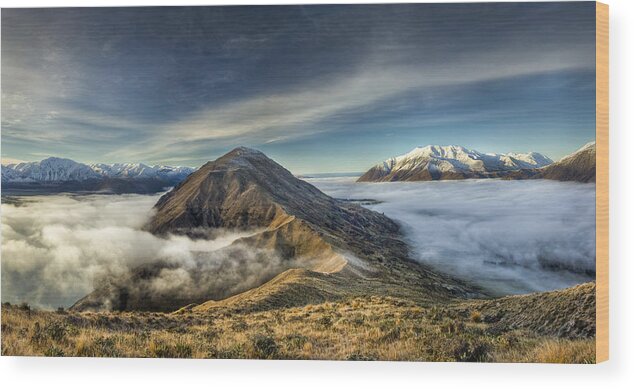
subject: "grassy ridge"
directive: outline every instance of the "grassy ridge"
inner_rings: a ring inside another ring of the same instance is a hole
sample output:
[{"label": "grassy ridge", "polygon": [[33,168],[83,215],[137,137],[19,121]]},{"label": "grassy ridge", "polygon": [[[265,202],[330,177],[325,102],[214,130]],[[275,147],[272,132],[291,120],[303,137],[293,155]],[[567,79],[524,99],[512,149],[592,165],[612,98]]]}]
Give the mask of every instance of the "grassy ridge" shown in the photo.
[{"label": "grassy ridge", "polygon": [[[408,300],[385,297],[365,297],[298,307],[266,310],[261,312],[241,313],[222,308],[202,312],[186,309],[171,314],[130,312],[112,313],[43,312],[4,304],[2,310],[2,355],[29,355],[107,357],[225,358],[370,360],[514,362],[595,363],[595,338],[548,336],[529,326],[501,325],[504,319],[487,307],[487,314],[476,310],[477,303],[471,306],[460,305],[422,306]],[[501,303],[501,310],[509,309]]]}]

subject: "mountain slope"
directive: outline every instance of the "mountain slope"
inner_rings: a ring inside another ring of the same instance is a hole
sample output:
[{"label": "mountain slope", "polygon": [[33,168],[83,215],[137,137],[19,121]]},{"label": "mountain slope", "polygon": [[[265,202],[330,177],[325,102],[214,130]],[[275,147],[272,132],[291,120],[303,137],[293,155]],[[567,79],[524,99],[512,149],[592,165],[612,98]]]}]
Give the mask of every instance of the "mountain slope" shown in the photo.
[{"label": "mountain slope", "polygon": [[596,286],[594,282],[590,282],[565,289],[524,295],[510,296],[491,300],[466,302],[457,305],[458,309],[462,308],[466,312],[479,311],[487,322],[491,323],[493,328],[497,332],[504,332],[515,329],[525,329],[543,335],[570,338],[586,338],[595,336],[596,324]]},{"label": "mountain slope", "polygon": [[539,173],[531,178],[542,178],[563,181],[596,182],[596,142],[590,142],[572,154],[567,156],[556,162],[542,169],[539,169]]},{"label": "mountain slope", "polygon": [[539,179],[547,179],[561,181],[574,181],[583,183],[596,182],[596,146],[595,142],[590,142],[571,154],[545,167],[536,169],[525,169],[509,172],[499,177],[510,180]]},{"label": "mountain slope", "polygon": [[[274,253],[270,258],[279,258],[274,272],[247,282],[237,281],[241,288],[217,288],[205,287],[197,288],[197,294],[183,297],[180,290],[158,296],[147,294],[138,284],[152,284],[152,277],[171,265],[158,263],[133,270],[130,282],[121,279],[101,287],[73,306],[78,310],[94,310],[107,309],[113,297],[119,310],[173,310],[188,299],[190,303],[231,298],[236,301],[246,296],[259,296],[255,305],[288,304],[302,305],[315,301],[315,296],[334,299],[350,296],[378,293],[409,298],[418,301],[441,300],[478,295],[478,291],[460,281],[436,273],[409,259],[407,246],[401,239],[398,226],[384,215],[329,197],[313,186],[299,179],[260,152],[245,148],[238,148],[212,162],[207,163],[157,201],[155,214],[145,228],[156,235],[183,234],[199,239],[215,229],[255,231],[252,235],[234,241],[227,249]],[[210,269],[208,261],[216,263],[227,256],[213,255],[197,264],[189,278],[202,285],[214,285],[214,276],[221,278],[222,263],[208,276],[200,275]],[[248,261],[241,264],[237,271],[250,265]]]},{"label": "mountain slope", "polygon": [[494,177],[505,172],[523,169],[529,169],[543,167],[553,162],[549,158],[537,153],[520,154],[516,153],[500,154],[487,154],[457,146],[436,146],[431,145],[424,147],[419,147],[406,154],[391,158],[373,167],[358,179],[358,182],[409,181],[443,180],[473,178]]}]

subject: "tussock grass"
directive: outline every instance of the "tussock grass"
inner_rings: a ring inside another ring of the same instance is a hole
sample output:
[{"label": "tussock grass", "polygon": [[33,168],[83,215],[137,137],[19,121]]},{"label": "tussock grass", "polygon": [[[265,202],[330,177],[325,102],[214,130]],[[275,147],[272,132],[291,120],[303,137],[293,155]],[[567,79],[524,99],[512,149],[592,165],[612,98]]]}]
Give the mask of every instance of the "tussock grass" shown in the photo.
[{"label": "tussock grass", "polygon": [[451,306],[421,306],[413,302],[393,298],[372,296],[298,307],[243,313],[221,309],[200,312],[184,310],[171,314],[136,312],[108,313],[46,312],[6,305],[2,309],[2,355],[33,355],[99,357],[213,358],[306,359],[424,361],[503,362],[594,363],[595,339],[563,339],[541,336],[526,329],[500,329],[481,317],[474,317],[474,312]]}]

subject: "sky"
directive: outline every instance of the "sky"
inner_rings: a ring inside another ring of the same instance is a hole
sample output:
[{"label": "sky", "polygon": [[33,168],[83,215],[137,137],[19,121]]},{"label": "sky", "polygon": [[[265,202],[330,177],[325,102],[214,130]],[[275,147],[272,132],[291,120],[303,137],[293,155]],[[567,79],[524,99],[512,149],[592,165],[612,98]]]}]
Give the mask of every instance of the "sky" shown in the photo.
[{"label": "sky", "polygon": [[32,161],[55,155],[87,163],[139,162],[158,164],[198,166],[239,146],[258,148],[296,174],[364,171],[381,160],[429,144],[455,144],[485,152],[540,152],[556,160],[595,138],[595,2],[520,3],[192,7],[2,9],[2,161]]}]

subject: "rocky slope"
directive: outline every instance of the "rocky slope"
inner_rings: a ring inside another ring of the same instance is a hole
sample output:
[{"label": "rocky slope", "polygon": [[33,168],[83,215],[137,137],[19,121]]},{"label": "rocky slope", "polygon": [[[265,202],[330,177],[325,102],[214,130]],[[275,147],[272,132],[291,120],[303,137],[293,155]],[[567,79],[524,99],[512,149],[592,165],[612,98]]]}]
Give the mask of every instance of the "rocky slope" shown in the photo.
[{"label": "rocky slope", "polygon": [[[209,300],[217,301],[233,296],[235,300],[247,298],[252,310],[277,304],[300,305],[311,302],[375,293],[404,297],[418,301],[427,300],[443,301],[454,298],[478,295],[478,291],[460,281],[436,273],[409,259],[407,246],[401,239],[398,226],[387,217],[354,204],[338,201],[326,195],[313,186],[299,179],[260,152],[245,148],[239,148],[203,166],[159,200],[155,207],[156,213],[147,226],[147,230],[157,235],[184,234],[194,238],[204,238],[209,231],[217,229],[256,231],[252,235],[237,240],[226,249],[245,247],[252,251],[273,253],[281,261],[267,280],[260,278],[231,291],[196,287],[196,293],[183,296],[183,290],[174,290],[171,295],[148,293],[152,280],[171,265],[158,263],[135,270],[128,280],[116,280],[99,288],[73,306],[78,310],[118,309],[123,310],[172,310],[184,305],[185,301],[199,303]],[[213,271],[208,278],[200,275],[209,269],[207,261],[216,261],[227,256],[218,255],[214,258],[202,259],[190,276],[193,281],[206,285],[213,285]],[[149,288],[138,288],[145,283]]]},{"label": "rocky slope", "polygon": [[556,162],[542,169],[538,169],[538,173],[531,178],[539,178],[563,181],[592,182],[596,182],[596,142],[590,142],[572,154],[567,156]]},{"label": "rocky slope", "polygon": [[436,146],[430,145],[425,147],[419,147],[406,154],[391,158],[373,167],[358,179],[359,182],[412,181],[445,180],[475,178],[496,177],[506,172],[527,169],[539,168],[551,164],[552,160],[538,153],[517,154],[519,153],[497,154],[483,153],[460,146]]}]

